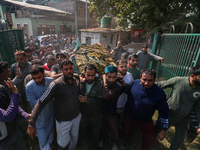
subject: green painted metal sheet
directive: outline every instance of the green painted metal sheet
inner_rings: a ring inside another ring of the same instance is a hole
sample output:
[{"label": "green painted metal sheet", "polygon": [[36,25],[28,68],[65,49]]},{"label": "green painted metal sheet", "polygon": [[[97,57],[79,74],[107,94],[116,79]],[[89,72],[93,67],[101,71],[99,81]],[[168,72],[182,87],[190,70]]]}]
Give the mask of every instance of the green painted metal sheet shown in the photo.
[{"label": "green painted metal sheet", "polygon": [[[158,62],[156,68],[157,76],[157,80],[166,80],[173,77],[178,76],[189,76],[189,69],[194,66],[199,65],[200,65],[200,34],[163,34],[161,37],[160,43],[158,39],[157,41],[153,43],[153,47],[157,46],[158,45],[159,49],[152,51],[154,54],[158,54],[159,56],[164,57],[164,61],[162,63]],[[166,93],[169,97],[171,90],[167,90]]]},{"label": "green painted metal sheet", "polygon": [[9,64],[10,65],[14,63],[15,61],[16,63],[14,53],[19,50],[24,50],[24,45],[25,47],[24,40],[23,30],[9,30],[7,31],[0,31],[0,60],[3,61],[7,61]]}]

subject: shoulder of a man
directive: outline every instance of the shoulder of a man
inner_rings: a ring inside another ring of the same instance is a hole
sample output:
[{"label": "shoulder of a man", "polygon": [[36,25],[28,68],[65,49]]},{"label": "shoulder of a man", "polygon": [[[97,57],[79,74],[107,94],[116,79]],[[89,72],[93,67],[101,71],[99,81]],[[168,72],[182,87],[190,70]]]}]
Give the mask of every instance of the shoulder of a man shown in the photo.
[{"label": "shoulder of a man", "polygon": [[0,84],[0,92],[6,91],[6,87],[2,84]]},{"label": "shoulder of a man", "polygon": [[126,50],[123,46],[122,48],[122,52],[126,52]]},{"label": "shoulder of a man", "polygon": [[51,71],[54,71],[55,72],[60,68],[58,64],[56,64],[51,67]]},{"label": "shoulder of a man", "polygon": [[50,82],[54,81],[54,79],[50,77],[43,77],[48,81]]},{"label": "shoulder of a man", "polygon": [[118,51],[119,50],[118,47],[115,47],[114,50]]},{"label": "shoulder of a man", "polygon": [[101,77],[97,77],[96,76],[95,81],[97,84],[102,84],[103,86],[103,79]]},{"label": "shoulder of a man", "polygon": [[138,55],[143,53],[143,51],[142,50],[138,50],[138,52],[136,54]]},{"label": "shoulder of a man", "polygon": [[12,69],[16,68],[16,66],[18,63],[16,61],[15,63],[11,65],[10,69]]},{"label": "shoulder of a man", "polygon": [[[123,78],[125,83],[128,84],[130,82],[132,82],[134,80],[132,74],[130,72],[126,72],[128,73],[123,77],[125,78]],[[126,83],[127,81],[128,83]]]},{"label": "shoulder of a man", "polygon": [[32,78],[28,83],[27,82],[26,89],[27,89],[31,87],[32,87],[35,82]]},{"label": "shoulder of a man", "polygon": [[166,95],[163,89],[157,85],[155,83],[154,85],[154,90],[155,94],[157,94],[161,96],[166,96]]}]

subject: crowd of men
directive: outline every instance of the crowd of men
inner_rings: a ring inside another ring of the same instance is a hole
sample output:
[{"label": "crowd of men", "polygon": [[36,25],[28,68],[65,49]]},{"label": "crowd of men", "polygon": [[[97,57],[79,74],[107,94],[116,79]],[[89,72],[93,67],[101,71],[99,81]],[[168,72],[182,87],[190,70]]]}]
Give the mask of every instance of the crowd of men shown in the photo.
[{"label": "crowd of men", "polygon": [[[190,77],[175,77],[166,81],[162,81],[155,83],[156,71],[149,69],[149,63],[153,60],[162,62],[164,58],[154,55],[147,51],[148,46],[144,45],[137,53],[128,54],[122,46],[122,41],[118,41],[116,49],[111,50],[109,46],[105,47],[111,55],[111,59],[116,62],[116,66],[107,66],[105,69],[105,74],[97,75],[97,70],[94,64],[86,64],[84,74],[78,76],[74,71],[74,65],[72,59],[77,49],[63,53],[58,43],[54,46],[47,44],[46,38],[40,44],[40,49],[36,50],[36,40],[32,39],[24,51],[18,51],[15,53],[16,63],[11,64],[10,70],[8,62],[0,61],[0,150],[7,150],[14,149],[16,150],[37,149],[47,150],[56,149],[61,150],[67,148],[70,150],[75,148],[78,142],[83,146],[87,144],[91,145],[91,150],[98,150],[100,146],[103,150],[103,143],[108,140],[111,150],[118,150],[119,131],[124,134],[124,148],[127,150],[131,149],[133,130],[134,126],[138,126],[142,135],[142,141],[141,150],[152,150],[154,136],[159,140],[163,140],[166,136],[166,132],[170,126],[175,126],[175,136],[172,141],[170,150],[178,150],[185,139],[189,123],[189,115],[193,109],[199,126],[200,122],[200,66],[190,68]],[[168,88],[172,88],[172,93],[168,101],[162,88]],[[156,109],[159,115],[155,127],[152,118]],[[197,127],[197,133],[200,133],[199,127]],[[30,137],[27,136],[27,132]]]}]

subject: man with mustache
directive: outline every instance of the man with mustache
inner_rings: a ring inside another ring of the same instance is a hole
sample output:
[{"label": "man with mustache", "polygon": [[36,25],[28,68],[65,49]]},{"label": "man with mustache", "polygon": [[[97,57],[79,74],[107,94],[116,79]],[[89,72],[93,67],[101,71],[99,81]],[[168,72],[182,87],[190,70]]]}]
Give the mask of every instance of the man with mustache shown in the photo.
[{"label": "man with mustache", "polygon": [[85,95],[84,96],[82,95],[79,96],[79,99],[81,103],[81,105],[80,109],[82,114],[81,125],[81,130],[80,132],[82,136],[84,143],[88,135],[88,133],[90,133],[88,129],[90,129],[92,131],[91,142],[91,149],[94,150],[98,150],[99,139],[102,122],[101,117],[102,113],[102,109],[105,103],[105,100],[102,99],[102,94],[103,82],[101,78],[96,77],[96,67],[92,64],[87,64],[85,67],[85,78],[82,78],[81,83],[81,93]]},{"label": "man with mustache", "polygon": [[112,148],[112,150],[117,150],[116,141],[117,141],[119,136],[118,130],[118,126],[117,109],[117,102],[118,98],[121,93],[122,89],[122,85],[117,82],[116,83],[117,77],[117,67],[113,66],[109,66],[105,68],[105,74],[103,77],[104,84],[102,92],[103,98],[104,99],[107,101],[105,106],[103,110],[103,115],[104,119],[108,122],[109,126],[109,134],[110,136],[109,141],[110,145]]},{"label": "man with mustache", "polygon": [[138,57],[136,53],[133,53],[128,56],[128,60],[127,71],[131,73],[133,77],[134,80],[139,79],[140,79],[140,76],[141,72],[139,68],[137,66]]},{"label": "man with mustache", "polygon": [[190,121],[189,119],[189,115],[192,110],[196,113],[198,124],[197,129],[196,127],[198,135],[200,132],[200,82],[200,66],[197,66],[190,69],[190,76],[188,77],[175,77],[170,79],[166,81],[161,81],[156,84],[162,88],[172,88],[172,92],[170,97],[167,102],[168,102],[169,108],[170,109],[169,114],[169,127],[171,126],[175,126],[175,136],[172,140],[172,142],[170,148],[172,150],[178,150],[185,138],[185,137],[188,127]]},{"label": "man with mustache", "polygon": [[[13,78],[13,82],[17,87],[20,95],[21,94],[22,94],[23,89],[23,85],[25,77],[29,74],[29,70],[31,65],[31,63],[27,61],[27,59],[26,55],[24,51],[18,51],[15,53],[15,57],[17,62],[13,64],[12,63],[10,70],[11,74],[10,76],[12,80]],[[27,110],[26,107],[26,102],[22,101],[21,102],[22,108],[26,110]]]},{"label": "man with mustache", "polygon": [[[134,80],[131,74],[132,73],[127,72],[127,61],[124,59],[121,59],[117,60],[117,66],[118,72],[119,72],[121,76],[119,76],[119,80],[120,79],[119,82],[121,82],[120,80],[125,80],[123,81],[127,84],[131,84]],[[123,117],[124,107],[126,103],[127,99],[128,98],[126,93],[123,92],[119,97],[117,103],[117,112],[119,119],[119,128],[122,128],[123,121]]]},{"label": "man with mustache", "polygon": [[155,84],[156,74],[155,70],[146,69],[142,71],[140,80],[136,79],[133,83],[129,85],[127,84],[126,88],[124,90],[128,95],[128,99],[125,106],[124,113],[124,124],[125,146],[125,150],[130,150],[130,146],[132,142],[132,130],[135,126],[139,127],[142,134],[142,141],[141,150],[150,150],[152,149],[154,134],[154,125],[152,119],[153,114],[157,109],[159,114],[159,118],[156,122],[160,132],[158,133],[157,138],[158,140],[162,140],[165,138],[167,129],[168,129],[168,120],[169,108],[166,101],[166,96],[163,90]]},{"label": "man with mustache", "polygon": [[[45,150],[51,150],[50,144],[53,140],[53,135],[54,115],[54,109],[53,100],[46,105],[40,114],[40,116],[37,120],[36,122],[37,134],[39,140],[40,148],[40,149]],[[44,67],[43,69],[42,65],[32,65],[30,69],[30,73],[32,77],[32,79],[26,86],[26,95],[32,109],[33,109],[35,105],[39,99],[44,93],[48,87],[49,85],[53,80],[53,78],[47,77],[43,77],[45,76],[44,71]]]},{"label": "man with mustache", "polygon": [[30,120],[29,126],[27,131],[30,137],[33,138],[33,134],[36,130],[35,125],[37,118],[47,103],[51,101],[53,98],[54,106],[55,118],[56,122],[57,140],[58,146],[59,144],[58,150],[63,150],[67,145],[69,150],[70,150],[76,147],[76,146],[78,139],[79,126],[81,118],[81,115],[79,111],[80,103],[79,98],[80,90],[79,79],[78,79],[73,76],[74,70],[73,66],[73,62],[69,60],[64,60],[61,64],[61,69],[63,73],[63,75],[51,83],[45,92],[39,99],[34,108],[32,112],[32,116]]}]

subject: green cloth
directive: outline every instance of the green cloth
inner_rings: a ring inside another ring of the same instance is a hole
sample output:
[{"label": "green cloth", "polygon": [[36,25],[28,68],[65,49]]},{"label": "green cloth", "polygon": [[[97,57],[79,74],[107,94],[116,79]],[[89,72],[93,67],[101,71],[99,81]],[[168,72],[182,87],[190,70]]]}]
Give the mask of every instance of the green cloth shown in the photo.
[{"label": "green cloth", "polygon": [[95,82],[95,81],[91,84],[86,83],[86,95],[87,93],[87,96],[90,91],[92,87]]},{"label": "green cloth", "polygon": [[97,67],[97,72],[101,73],[99,74],[104,74],[105,72],[105,68],[108,66],[112,65],[116,66],[116,65],[110,58],[110,56],[107,50],[102,46],[98,44],[94,44],[94,45],[82,47],[80,47],[80,49],[76,51],[76,56],[71,58],[74,63],[74,71],[79,74],[84,74],[85,70],[85,65],[89,63],[95,65],[96,69]]},{"label": "green cloth", "polygon": [[197,116],[199,126],[200,124],[200,86],[198,86],[192,87],[190,83],[189,82],[189,78],[187,77],[175,77],[166,81],[162,81],[155,83],[162,88],[172,87],[172,92],[170,98],[168,99],[168,103],[170,111],[170,113],[174,114],[174,116],[182,118],[189,116],[189,113],[192,111],[193,107]]},{"label": "green cloth", "polygon": [[141,73],[140,69],[136,67],[135,69],[130,69],[132,68],[127,67],[127,72],[131,73],[133,77],[134,80],[139,79],[140,79],[140,75]]}]

